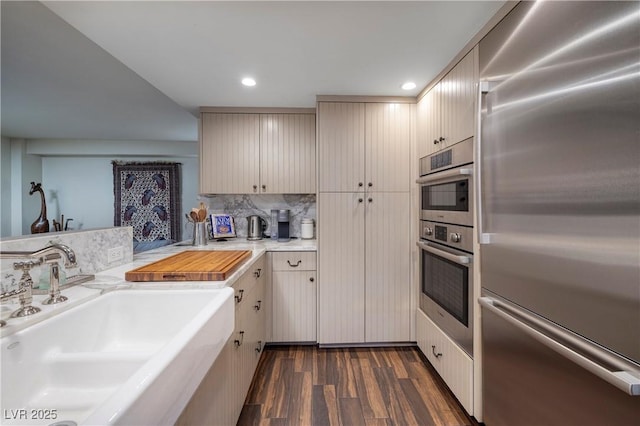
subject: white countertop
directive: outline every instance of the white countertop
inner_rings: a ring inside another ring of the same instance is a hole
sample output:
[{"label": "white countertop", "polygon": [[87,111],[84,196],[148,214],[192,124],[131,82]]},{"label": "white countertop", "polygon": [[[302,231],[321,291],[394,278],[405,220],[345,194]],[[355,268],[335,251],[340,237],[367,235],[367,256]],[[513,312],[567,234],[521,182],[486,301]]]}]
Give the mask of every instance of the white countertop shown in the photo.
[{"label": "white countertop", "polygon": [[[233,285],[266,251],[317,251],[317,240],[309,240],[293,239],[288,242],[279,242],[269,239],[254,241],[249,241],[244,238],[237,238],[224,241],[210,241],[206,246],[192,246],[189,241],[182,242],[135,254],[132,262],[100,272],[95,274],[95,281],[90,282],[62,290],[62,294],[68,297],[68,301],[55,305],[46,306],[41,303],[48,295],[35,296],[33,305],[39,307],[42,311],[32,316],[21,318],[9,318],[9,314],[20,307],[16,299],[13,303],[2,303],[0,317],[7,322],[7,326],[0,328],[0,336],[8,335],[51,317],[98,296],[104,291],[134,288],[139,289],[210,288],[221,288]],[[165,282],[129,282],[124,279],[125,273],[131,270],[187,250],[201,250],[205,251],[226,250],[252,250],[252,256],[237,269],[226,281],[187,281]]]}]

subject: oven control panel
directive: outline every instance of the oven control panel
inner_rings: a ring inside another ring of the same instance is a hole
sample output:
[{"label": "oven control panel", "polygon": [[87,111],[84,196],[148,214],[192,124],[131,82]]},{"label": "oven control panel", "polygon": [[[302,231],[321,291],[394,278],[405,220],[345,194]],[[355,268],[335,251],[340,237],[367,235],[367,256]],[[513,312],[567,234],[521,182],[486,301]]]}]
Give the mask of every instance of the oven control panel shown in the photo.
[{"label": "oven control panel", "polygon": [[469,252],[473,252],[473,228],[463,226],[425,221],[420,221],[420,237],[426,240],[435,242],[457,248]]}]

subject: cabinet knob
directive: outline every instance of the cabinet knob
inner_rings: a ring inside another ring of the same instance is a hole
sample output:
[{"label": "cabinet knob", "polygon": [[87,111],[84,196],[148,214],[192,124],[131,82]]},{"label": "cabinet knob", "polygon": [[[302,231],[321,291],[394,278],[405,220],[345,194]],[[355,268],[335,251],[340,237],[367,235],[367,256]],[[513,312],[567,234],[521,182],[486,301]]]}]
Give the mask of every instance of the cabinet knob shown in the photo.
[{"label": "cabinet knob", "polygon": [[433,142],[434,144],[434,145],[439,143],[440,142],[436,139],[435,138]]},{"label": "cabinet knob", "polygon": [[259,278],[261,275],[261,268],[258,268],[258,270],[257,268],[255,272],[254,270],[254,274],[255,278]]},{"label": "cabinet knob", "polygon": [[263,183],[262,188],[263,191],[266,190],[266,184],[265,186]]},{"label": "cabinet knob", "polygon": [[358,185],[360,187],[364,186],[363,185],[363,182],[359,182]]},{"label": "cabinet knob", "polygon": [[258,300],[256,305],[254,305],[254,309],[257,311],[259,311],[261,308],[261,300]]},{"label": "cabinet knob", "polygon": [[368,198],[368,202],[370,203],[374,200],[372,198]]},{"label": "cabinet knob", "polygon": [[362,197],[361,199],[360,197],[358,200],[359,203],[362,203],[363,201]]},{"label": "cabinet knob", "polygon": [[371,183],[370,181],[368,184],[368,187],[372,187],[373,185],[372,181]]},{"label": "cabinet knob", "polygon": [[253,185],[253,189],[255,193],[257,190],[257,185]]},{"label": "cabinet knob", "polygon": [[262,345],[262,341],[258,341],[257,343],[257,347],[255,349],[256,352],[259,353],[261,352],[263,347]]},{"label": "cabinet knob", "polygon": [[312,277],[310,277],[309,280],[310,282],[314,282],[316,280]]},{"label": "cabinet knob", "polygon": [[439,142],[441,142],[445,141],[445,138],[441,136],[439,138]]}]

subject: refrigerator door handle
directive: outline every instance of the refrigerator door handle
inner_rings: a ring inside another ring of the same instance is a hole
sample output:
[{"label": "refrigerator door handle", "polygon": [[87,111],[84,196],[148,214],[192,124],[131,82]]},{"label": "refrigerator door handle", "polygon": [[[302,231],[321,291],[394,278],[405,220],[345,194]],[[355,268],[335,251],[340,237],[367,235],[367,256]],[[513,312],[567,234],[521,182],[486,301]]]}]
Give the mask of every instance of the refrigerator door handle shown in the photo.
[{"label": "refrigerator door handle", "polygon": [[461,265],[468,265],[472,260],[471,256],[457,255],[449,253],[441,249],[432,246],[426,243],[419,241],[416,244],[418,247],[426,251],[446,259]]},{"label": "refrigerator door handle", "polygon": [[[545,323],[536,317],[511,306],[505,304],[491,297],[479,297],[480,305],[508,322],[539,342],[595,375],[601,378],[631,396],[640,396],[640,376],[623,360],[614,356],[593,344],[588,344],[558,327]],[[516,318],[511,312],[515,313],[546,332],[557,335],[568,342],[573,343],[582,350],[595,358],[605,359],[619,370],[614,372],[606,368],[595,361],[584,356]]]},{"label": "refrigerator door handle", "polygon": [[436,172],[432,174],[426,175],[421,177],[416,180],[416,183],[420,184],[424,184],[444,180],[452,177],[463,176],[469,176],[473,175],[473,167],[468,167],[466,168],[457,168],[440,172]]}]

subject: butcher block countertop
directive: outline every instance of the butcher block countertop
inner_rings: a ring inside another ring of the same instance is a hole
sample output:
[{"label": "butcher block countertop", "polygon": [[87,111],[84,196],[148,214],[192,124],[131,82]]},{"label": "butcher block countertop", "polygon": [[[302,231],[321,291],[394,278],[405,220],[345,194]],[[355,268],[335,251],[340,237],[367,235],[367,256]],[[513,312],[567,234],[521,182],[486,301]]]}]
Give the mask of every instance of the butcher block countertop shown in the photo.
[{"label": "butcher block countertop", "polygon": [[248,250],[219,250],[215,251],[187,250],[135,269],[125,273],[125,280],[130,281],[224,281],[243,263],[251,257],[252,252]]}]

